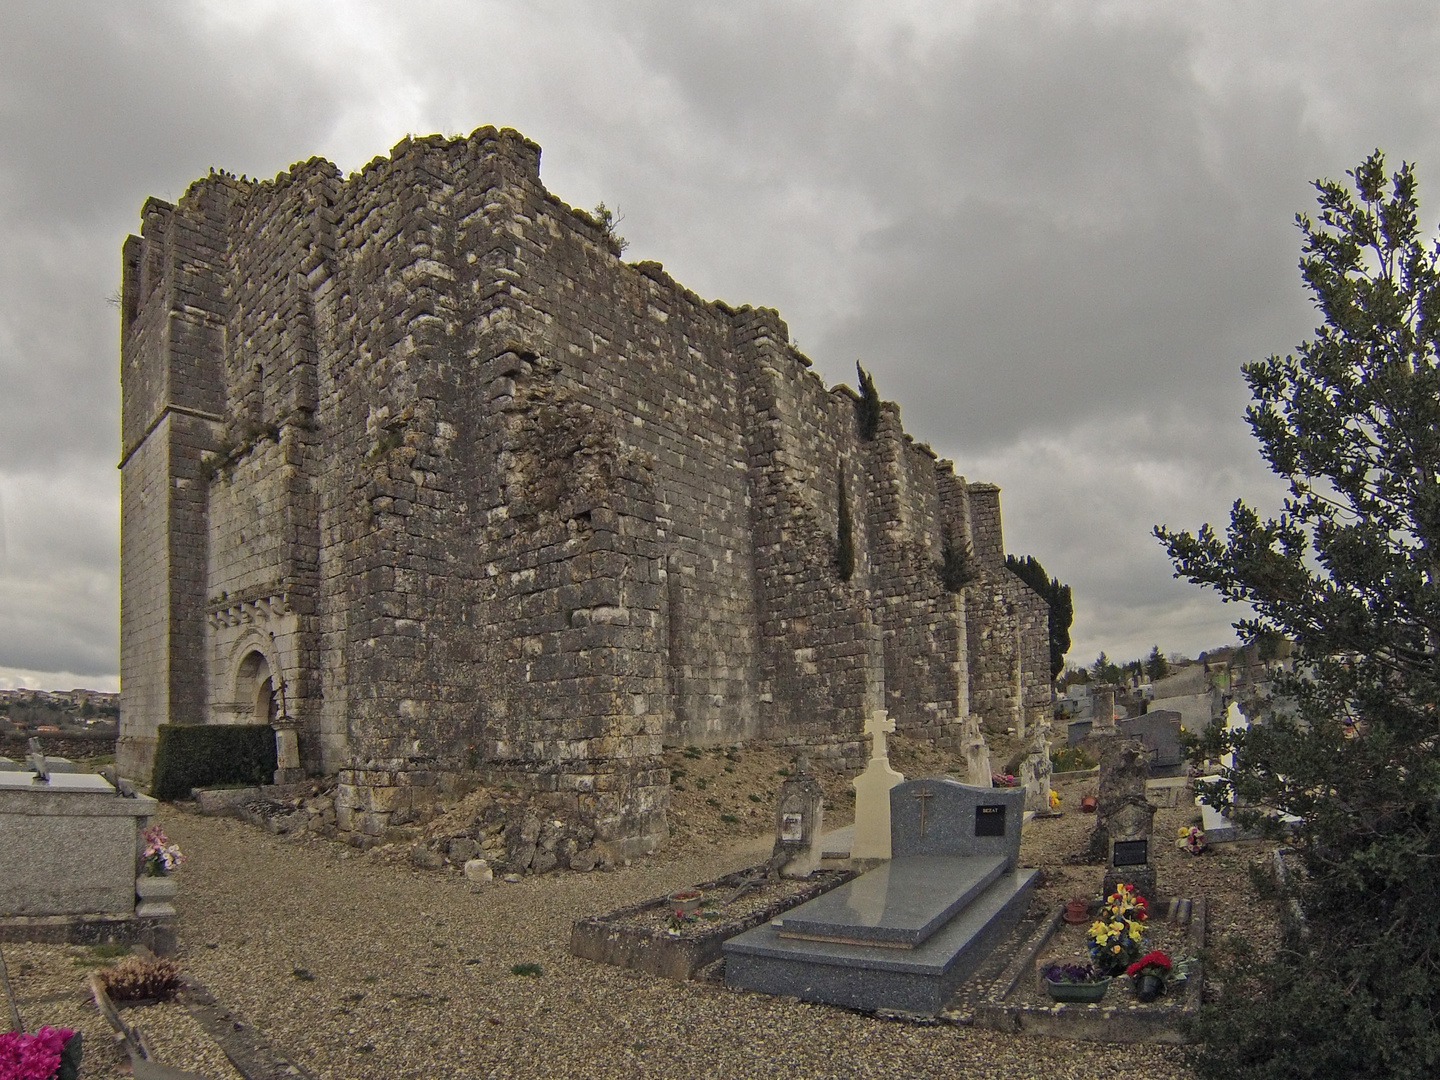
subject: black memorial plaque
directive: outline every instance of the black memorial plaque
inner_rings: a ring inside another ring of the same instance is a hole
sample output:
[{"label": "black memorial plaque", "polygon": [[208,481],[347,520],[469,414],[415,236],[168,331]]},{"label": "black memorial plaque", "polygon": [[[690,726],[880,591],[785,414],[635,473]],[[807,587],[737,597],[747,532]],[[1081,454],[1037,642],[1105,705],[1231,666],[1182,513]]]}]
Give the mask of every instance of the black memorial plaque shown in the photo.
[{"label": "black memorial plaque", "polygon": [[975,837],[1005,837],[1005,820],[1006,807],[1002,805],[981,805],[976,807],[975,832]]},{"label": "black memorial plaque", "polygon": [[1129,866],[1143,866],[1148,864],[1148,839],[1139,839],[1135,840],[1116,841],[1113,846],[1113,852],[1112,865],[1116,867]]}]

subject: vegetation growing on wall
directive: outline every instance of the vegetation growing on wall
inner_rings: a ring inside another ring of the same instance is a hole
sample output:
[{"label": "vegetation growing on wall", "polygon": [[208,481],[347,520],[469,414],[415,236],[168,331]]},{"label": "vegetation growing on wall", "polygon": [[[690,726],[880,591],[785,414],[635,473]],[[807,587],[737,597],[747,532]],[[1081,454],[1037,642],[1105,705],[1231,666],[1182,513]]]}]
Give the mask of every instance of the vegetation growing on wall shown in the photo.
[{"label": "vegetation growing on wall", "polygon": [[1071,645],[1070,629],[1073,623],[1073,604],[1070,586],[1064,585],[1056,578],[1049,576],[1042,565],[1032,555],[1021,558],[1011,555],[1006,555],[1006,566],[1043,598],[1049,607],[1049,632],[1051,677],[1058,676],[1064,668],[1064,657]]},{"label": "vegetation growing on wall", "polygon": [[881,402],[873,379],[857,361],[857,371],[860,389],[860,398],[857,406],[861,439],[872,441],[878,433],[881,411]]},{"label": "vegetation growing on wall", "polygon": [[948,525],[942,528],[942,558],[939,570],[942,583],[948,592],[957,593],[978,578],[978,572],[975,566],[973,554],[968,544],[961,539],[957,539]]}]

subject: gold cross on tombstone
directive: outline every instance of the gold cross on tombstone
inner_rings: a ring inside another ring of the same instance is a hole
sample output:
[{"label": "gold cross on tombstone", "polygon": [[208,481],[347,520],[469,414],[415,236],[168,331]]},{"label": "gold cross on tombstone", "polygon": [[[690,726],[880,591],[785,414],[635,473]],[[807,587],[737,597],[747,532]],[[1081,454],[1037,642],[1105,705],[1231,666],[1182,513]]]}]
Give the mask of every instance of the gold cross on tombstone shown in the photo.
[{"label": "gold cross on tombstone", "polygon": [[926,821],[925,816],[927,801],[934,796],[929,790],[923,787],[915,792],[913,796],[920,804],[920,835],[924,837],[926,830]]}]

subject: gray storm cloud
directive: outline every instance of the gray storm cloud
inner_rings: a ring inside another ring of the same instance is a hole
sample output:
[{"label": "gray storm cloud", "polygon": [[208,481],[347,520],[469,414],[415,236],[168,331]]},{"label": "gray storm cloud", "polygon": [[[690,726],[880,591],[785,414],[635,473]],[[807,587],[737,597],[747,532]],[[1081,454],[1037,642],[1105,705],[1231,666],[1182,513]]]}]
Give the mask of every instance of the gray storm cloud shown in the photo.
[{"label": "gray storm cloud", "polygon": [[1440,18],[1432,4],[857,3],[688,5],[653,3],[376,3],[339,4],[11,4],[0,16],[0,513],[0,681],[113,683],[118,669],[118,346],[115,308],[120,246],[147,195],[175,198],[211,165],[263,177],[317,153],[353,170],[412,131],[459,133],[487,123],[515,126],[543,145],[546,185],[571,204],[620,206],[632,258],[654,258],[700,295],[778,307],[826,380],[852,382],[857,358],[901,406],[908,427],[969,476],[1003,485],[1008,548],[1035,556],[1076,590],[1075,658],[1200,649],[1229,640],[1234,611],[1173,578],[1149,527],[1221,521],[1236,495],[1273,507],[1278,496],[1244,429],[1241,362],[1297,345],[1316,321],[1299,286],[1293,213],[1312,206],[1311,179],[1342,174],[1374,146],[1418,163],[1431,223],[1440,207],[1440,82],[1432,75]]}]

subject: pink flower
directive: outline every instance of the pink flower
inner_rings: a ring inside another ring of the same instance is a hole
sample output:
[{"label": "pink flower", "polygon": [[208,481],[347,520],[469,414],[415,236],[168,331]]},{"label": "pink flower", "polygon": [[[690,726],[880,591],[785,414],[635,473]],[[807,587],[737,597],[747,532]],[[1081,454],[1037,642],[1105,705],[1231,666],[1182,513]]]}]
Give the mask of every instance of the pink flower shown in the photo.
[{"label": "pink flower", "polygon": [[43,1026],[35,1033],[0,1033],[0,1080],[48,1080],[58,1069],[64,1044],[75,1034],[72,1029],[59,1029]]}]

